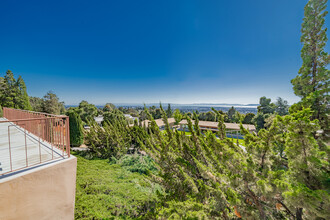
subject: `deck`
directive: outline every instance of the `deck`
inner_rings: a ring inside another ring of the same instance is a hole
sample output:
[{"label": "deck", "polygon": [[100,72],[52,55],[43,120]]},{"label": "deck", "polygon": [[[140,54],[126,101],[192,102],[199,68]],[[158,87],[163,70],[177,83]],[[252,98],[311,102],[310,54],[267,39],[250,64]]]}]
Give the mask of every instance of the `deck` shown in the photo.
[{"label": "deck", "polygon": [[[42,165],[54,160],[61,160],[67,158],[67,156],[64,152],[47,142],[42,140],[38,137],[30,133],[21,127],[9,122],[0,123],[0,178],[7,176],[5,174],[12,171],[22,171],[26,169],[30,169],[34,167]],[[8,121],[4,118],[0,118],[0,121]]]}]

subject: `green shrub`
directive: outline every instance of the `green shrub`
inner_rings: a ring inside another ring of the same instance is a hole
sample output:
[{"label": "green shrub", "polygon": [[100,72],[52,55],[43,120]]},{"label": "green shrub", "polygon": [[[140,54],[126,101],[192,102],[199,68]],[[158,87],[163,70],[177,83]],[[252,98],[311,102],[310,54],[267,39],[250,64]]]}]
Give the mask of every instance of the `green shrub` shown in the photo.
[{"label": "green shrub", "polygon": [[[159,207],[155,212],[157,220],[158,219],[168,219],[172,220],[187,219],[195,219],[197,220],[208,219],[210,211],[210,205],[205,205],[193,199],[189,199],[187,200],[182,202],[173,200],[166,203],[166,206]],[[213,219],[223,219],[222,216],[213,216]]]},{"label": "green shrub", "polygon": [[108,160],[104,159],[95,159],[89,160],[82,157],[75,153],[72,153],[78,158],[77,177],[75,215],[75,219],[143,219],[147,219],[146,215],[153,211],[158,201],[157,192],[163,190],[160,186],[152,182],[148,176],[130,172],[122,167],[118,164],[109,164]]},{"label": "green shrub", "polygon": [[148,156],[144,156],[136,154],[132,155],[126,155],[122,156],[119,160],[116,160],[116,163],[120,165],[122,167],[131,172],[137,172],[137,173],[149,175],[151,173],[156,173],[157,171],[157,169],[154,162],[152,158]]}]

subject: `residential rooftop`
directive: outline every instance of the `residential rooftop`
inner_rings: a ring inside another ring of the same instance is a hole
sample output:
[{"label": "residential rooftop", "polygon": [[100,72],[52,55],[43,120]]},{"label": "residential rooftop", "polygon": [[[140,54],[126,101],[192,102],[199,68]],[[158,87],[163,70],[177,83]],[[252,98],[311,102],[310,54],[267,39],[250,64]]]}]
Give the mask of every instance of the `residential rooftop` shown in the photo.
[{"label": "residential rooftop", "polygon": [[[199,127],[204,128],[208,128],[212,130],[217,130],[218,128],[218,122],[206,121],[199,121]],[[240,124],[236,123],[224,123],[226,127],[227,130],[235,130],[239,131],[240,129]],[[254,125],[248,124],[243,124],[243,127],[248,130],[251,131],[256,131],[256,129]],[[156,119],[155,121],[158,127],[162,127],[165,126],[163,119]],[[148,126],[151,121],[149,120],[146,120],[142,121],[142,126]],[[168,118],[168,122],[171,126],[172,125],[175,123],[175,119],[173,118]],[[183,120],[178,124],[181,126],[186,125],[188,124],[187,120]],[[192,123],[194,123],[194,120],[192,120]]]}]

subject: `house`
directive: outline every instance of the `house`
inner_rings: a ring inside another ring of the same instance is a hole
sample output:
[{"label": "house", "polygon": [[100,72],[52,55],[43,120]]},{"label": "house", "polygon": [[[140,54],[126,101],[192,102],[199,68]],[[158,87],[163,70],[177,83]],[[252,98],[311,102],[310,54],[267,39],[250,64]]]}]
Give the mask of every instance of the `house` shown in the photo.
[{"label": "house", "polygon": [[[164,124],[163,119],[156,119],[155,121],[157,125],[161,130],[165,129],[165,122]],[[175,123],[175,119],[173,118],[168,118],[168,122],[171,127],[173,127]],[[142,122],[142,126],[144,126],[148,127],[151,121],[149,120],[145,120],[143,121]]]},{"label": "house", "polygon": [[[243,139],[243,135],[240,132],[240,124],[236,123],[224,123],[224,124],[226,128],[226,136],[228,137],[232,137],[236,138]],[[217,132],[218,130],[218,122],[206,121],[199,121],[199,123],[198,123],[201,130],[202,131],[208,131]],[[244,128],[251,132],[256,132],[256,129],[254,125],[248,124],[242,124]],[[183,120],[179,123],[180,125],[180,129],[182,130],[186,130],[186,132],[188,128],[188,124],[187,120]],[[194,120],[192,120],[192,124],[194,124]]]},{"label": "house", "polygon": [[[199,121],[199,126],[201,130],[205,130],[218,131],[218,122],[206,121]],[[239,131],[240,129],[240,124],[236,123],[224,123],[226,128],[226,131]],[[256,129],[254,125],[248,124],[243,124],[243,127],[248,130],[251,131],[256,131]],[[188,120],[183,120],[179,123],[181,128],[187,127],[188,122],[186,121]],[[192,120],[193,125],[194,124],[194,120]]]},{"label": "house", "polygon": [[96,116],[98,117],[94,117],[95,122],[99,125],[101,126],[104,119],[104,117],[102,116]]},{"label": "house", "polygon": [[[243,138],[243,136],[240,132],[240,124],[236,123],[224,123],[226,128],[226,133],[227,137],[233,137],[241,139]],[[217,132],[218,130],[218,122],[206,121],[199,121],[199,126],[202,131],[208,131]],[[188,124],[187,120],[183,120],[179,123],[178,130],[181,130],[188,131]],[[243,124],[243,127],[251,132],[256,132],[256,129],[254,125],[247,124]],[[164,125],[163,119],[156,119],[155,121],[158,127],[162,130],[165,128],[165,123]],[[175,122],[175,118],[168,118],[168,122],[171,127],[174,127]],[[142,126],[149,126],[150,122],[149,120],[146,120],[142,121]],[[194,120],[192,120],[193,125],[194,124]]]},{"label": "house", "polygon": [[125,118],[128,119],[129,122],[132,121],[134,122],[135,120],[139,121],[139,118],[138,117],[134,117],[129,114],[124,114]]}]

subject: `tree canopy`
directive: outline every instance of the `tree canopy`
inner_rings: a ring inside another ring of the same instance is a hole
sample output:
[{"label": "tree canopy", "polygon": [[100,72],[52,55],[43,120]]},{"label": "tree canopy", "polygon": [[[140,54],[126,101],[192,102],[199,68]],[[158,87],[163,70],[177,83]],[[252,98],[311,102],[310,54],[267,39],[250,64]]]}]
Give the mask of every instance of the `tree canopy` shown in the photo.
[{"label": "tree canopy", "polygon": [[16,80],[12,71],[8,70],[5,75],[4,77],[0,77],[0,105],[3,107],[15,108],[17,109],[32,110],[30,103],[29,97],[27,93],[27,89],[24,81],[22,77],[20,75]]},{"label": "tree canopy", "polygon": [[328,39],[326,34],[327,30],[325,26],[325,17],[328,13],[326,10],[328,0],[309,0],[305,7],[304,17],[301,29],[302,34],[301,37],[301,42],[303,45],[301,52],[302,64],[297,76],[292,80],[293,88],[296,95],[302,98],[298,104],[302,107],[309,107],[313,110],[312,119],[318,119],[323,130],[325,130],[325,134],[329,134],[330,130],[329,119],[329,103],[330,99],[329,92],[330,73],[327,67],[330,61],[329,54],[324,50]]}]

